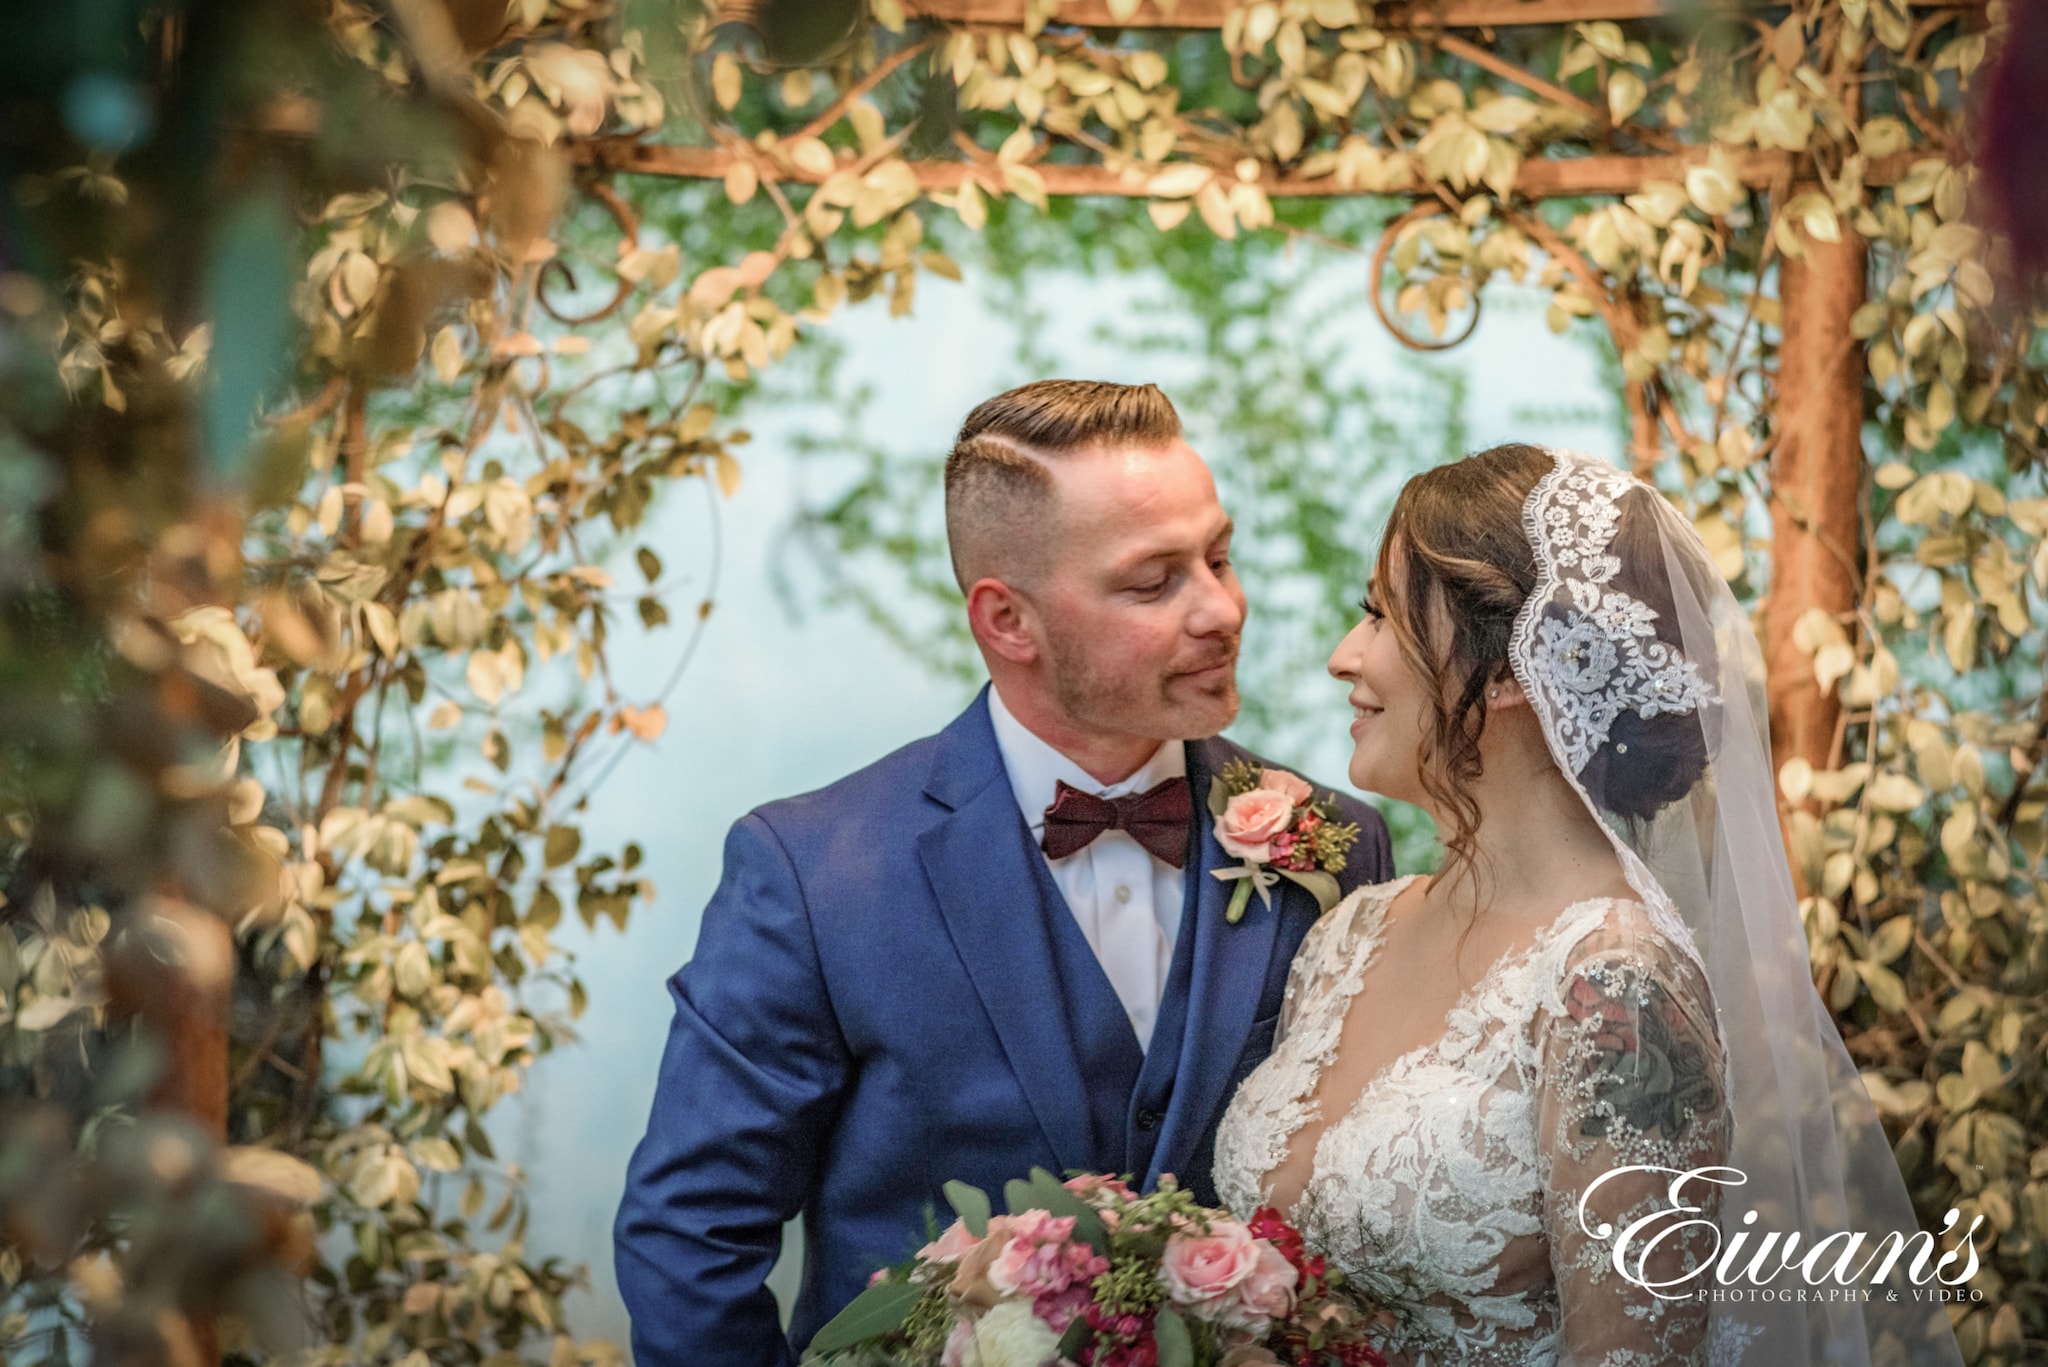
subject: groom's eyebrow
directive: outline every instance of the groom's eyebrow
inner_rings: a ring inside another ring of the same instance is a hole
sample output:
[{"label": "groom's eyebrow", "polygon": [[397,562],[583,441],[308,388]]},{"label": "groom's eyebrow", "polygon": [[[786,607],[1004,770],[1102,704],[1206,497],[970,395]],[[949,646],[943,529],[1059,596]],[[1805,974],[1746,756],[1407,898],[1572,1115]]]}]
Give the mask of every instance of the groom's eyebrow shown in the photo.
[{"label": "groom's eyebrow", "polygon": [[[1135,553],[1116,564],[1115,573],[1126,573],[1140,568],[1153,561],[1178,559],[1187,552],[1186,544],[1162,544]],[[1234,536],[1234,520],[1226,516],[1221,526],[1209,539],[1206,545],[1213,545],[1220,541],[1228,540]]]}]

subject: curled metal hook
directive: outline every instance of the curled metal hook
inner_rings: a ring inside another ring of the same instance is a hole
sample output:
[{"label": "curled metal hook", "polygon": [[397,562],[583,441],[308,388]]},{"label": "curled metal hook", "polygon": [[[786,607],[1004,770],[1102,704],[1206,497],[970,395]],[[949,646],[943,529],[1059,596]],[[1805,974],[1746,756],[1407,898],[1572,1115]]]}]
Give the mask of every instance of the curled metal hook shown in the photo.
[{"label": "curled metal hook", "polygon": [[1393,243],[1410,224],[1446,213],[1437,203],[1417,203],[1386,226],[1374,251],[1370,268],[1370,297],[1375,314],[1393,337],[1404,346],[1420,352],[1439,352],[1457,347],[1470,338],[1476,330],[1480,316],[1480,297],[1476,290],[1473,294],[1470,320],[1462,332],[1450,338],[1438,339],[1419,338],[1406,331],[1389,311],[1385,300],[1383,283],[1386,260]]},{"label": "curled metal hook", "polygon": [[[551,277],[557,275],[567,290],[576,289],[576,279],[569,265],[556,256],[543,263],[535,283],[535,300],[550,317],[565,325],[577,326],[602,320],[618,310],[632,293],[635,283],[623,277],[619,279],[617,291],[609,302],[592,312],[579,315],[564,314],[547,299],[546,289]],[[581,187],[585,193],[606,207],[628,241],[637,241],[640,225],[630,206],[608,184],[598,181],[587,181]]]}]

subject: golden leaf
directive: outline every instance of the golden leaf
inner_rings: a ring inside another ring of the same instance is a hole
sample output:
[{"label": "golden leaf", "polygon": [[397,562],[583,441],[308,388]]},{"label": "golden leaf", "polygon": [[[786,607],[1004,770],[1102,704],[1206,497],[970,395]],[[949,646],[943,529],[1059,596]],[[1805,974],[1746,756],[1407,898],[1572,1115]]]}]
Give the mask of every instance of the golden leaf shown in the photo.
[{"label": "golden leaf", "polygon": [[986,223],[986,206],[977,183],[971,179],[964,182],[955,197],[953,208],[962,224],[972,231],[980,231]]},{"label": "golden leaf", "polygon": [[752,162],[744,158],[735,157],[723,176],[724,190],[730,202],[736,205],[743,205],[752,199],[758,186],[758,174]]},{"label": "golden leaf", "polygon": [[1610,119],[1615,125],[1622,125],[1640,108],[1647,94],[1647,85],[1640,75],[1629,69],[1615,69],[1610,75],[1606,92]]},{"label": "golden leaf", "polygon": [[714,58],[712,70],[712,86],[715,99],[721,108],[730,111],[737,105],[742,94],[743,76],[738,62],[730,52],[721,52]]},{"label": "golden leaf", "polygon": [[1694,205],[1707,215],[1718,218],[1727,214],[1742,197],[1743,190],[1734,170],[1732,161],[1717,147],[1705,163],[1688,168],[1685,175],[1685,188]]},{"label": "golden leaf", "polygon": [[1149,194],[1155,198],[1170,199],[1192,196],[1214,181],[1214,173],[1207,167],[1193,162],[1183,162],[1172,165],[1153,176],[1146,186]]},{"label": "golden leaf", "polygon": [[1169,231],[1184,221],[1192,210],[1192,202],[1185,199],[1168,201],[1155,199],[1148,202],[1148,214],[1157,229],[1161,231]]},{"label": "golden leaf", "polygon": [[235,1145],[224,1149],[219,1160],[221,1175],[226,1181],[239,1185],[259,1188],[299,1205],[309,1205],[318,1200],[325,1190],[325,1181],[316,1169],[290,1154],[257,1146]]},{"label": "golden leaf", "polygon": [[733,267],[717,266],[704,271],[692,284],[688,292],[689,300],[701,308],[709,310],[722,308],[743,283],[740,272]]},{"label": "golden leaf", "polygon": [[443,201],[429,210],[426,216],[426,230],[430,243],[443,254],[456,254],[473,248],[479,240],[478,228],[474,219],[466,207],[453,201]]},{"label": "golden leaf", "polygon": [[664,708],[658,703],[643,709],[628,705],[620,707],[619,718],[624,727],[639,740],[649,743],[659,738],[666,729],[667,718]]},{"label": "golden leaf", "polygon": [[836,169],[836,160],[828,146],[815,136],[793,139],[781,145],[792,165],[805,174],[820,178],[830,175]]},{"label": "golden leaf", "polygon": [[1204,222],[1218,237],[1228,240],[1235,239],[1238,226],[1227,196],[1213,180],[1202,187],[1195,197],[1195,205]]}]

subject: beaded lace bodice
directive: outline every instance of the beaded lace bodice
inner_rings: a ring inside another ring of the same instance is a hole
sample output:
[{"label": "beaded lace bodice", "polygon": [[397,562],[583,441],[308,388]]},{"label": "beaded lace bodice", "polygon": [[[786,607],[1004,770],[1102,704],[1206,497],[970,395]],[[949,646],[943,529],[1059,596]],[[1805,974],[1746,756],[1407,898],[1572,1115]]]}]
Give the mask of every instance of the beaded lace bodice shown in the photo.
[{"label": "beaded lace bodice", "polygon": [[[1312,928],[1291,968],[1278,1044],[1236,1094],[1219,1128],[1214,1176],[1225,1205],[1242,1213],[1271,1202],[1272,1179],[1301,1138],[1314,1146],[1306,1186],[1289,1214],[1311,1244],[1351,1278],[1400,1300],[1411,1312],[1386,1347],[1394,1361],[1421,1367],[1491,1364],[1621,1367],[1732,1362],[1740,1343],[1707,1344],[1708,1305],[1695,1299],[1662,1300],[1616,1273],[1611,1243],[1586,1231],[1608,1221],[1616,1228],[1665,1205],[1665,1180],[1631,1175],[1600,1184],[1581,1219],[1580,1195],[1598,1174],[1636,1163],[1685,1170],[1723,1162],[1729,1139],[1723,1056],[1706,979],[1683,925],[1667,912],[1633,901],[1602,899],[1568,905],[1527,948],[1507,955],[1457,1001],[1439,1038],[1394,1060],[1364,1082],[1343,1114],[1318,1114],[1318,1090],[1341,1105],[1347,1086],[1317,1088],[1325,1072],[1342,1067],[1337,1044],[1404,879],[1355,891]],[[1711,1229],[1661,1248],[1649,1271],[1711,1255]]]}]

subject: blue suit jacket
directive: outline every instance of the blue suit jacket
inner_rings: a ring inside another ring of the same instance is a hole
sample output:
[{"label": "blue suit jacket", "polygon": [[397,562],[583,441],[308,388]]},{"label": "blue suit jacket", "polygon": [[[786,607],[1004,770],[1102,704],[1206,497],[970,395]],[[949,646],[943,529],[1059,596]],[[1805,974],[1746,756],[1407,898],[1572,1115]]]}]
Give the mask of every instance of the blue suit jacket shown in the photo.
[{"label": "blue suit jacket", "polygon": [[[1212,774],[1245,751],[1219,738],[1186,745],[1197,806],[1181,928],[1150,1051],[1142,1051],[1110,983],[1061,897],[1016,805],[989,720],[985,694],[950,726],[817,793],[766,805],[737,822],[727,840],[723,878],[705,912],[695,956],[669,983],[676,1007],[647,1132],[634,1155],[615,1229],[617,1277],[631,1317],[637,1367],[773,1367],[789,1363],[817,1329],[860,1291],[872,1270],[913,1253],[944,1181],[957,1178],[995,1193],[1031,1168],[1129,1173],[1150,1186],[1168,1171],[1211,1203],[1210,1152],[1219,1118],[1237,1084],[1269,1053],[1291,957],[1319,910],[1308,892],[1283,881],[1268,908],[1255,896],[1238,925],[1223,921],[1231,886],[1207,874],[1232,862],[1217,844],[1203,800]],[[1341,882],[1345,889],[1392,875],[1386,826],[1368,806],[1340,796],[1341,815],[1363,831]],[[779,1254],[782,1224],[803,1213],[806,1263],[788,1340],[764,1280]]]}]

